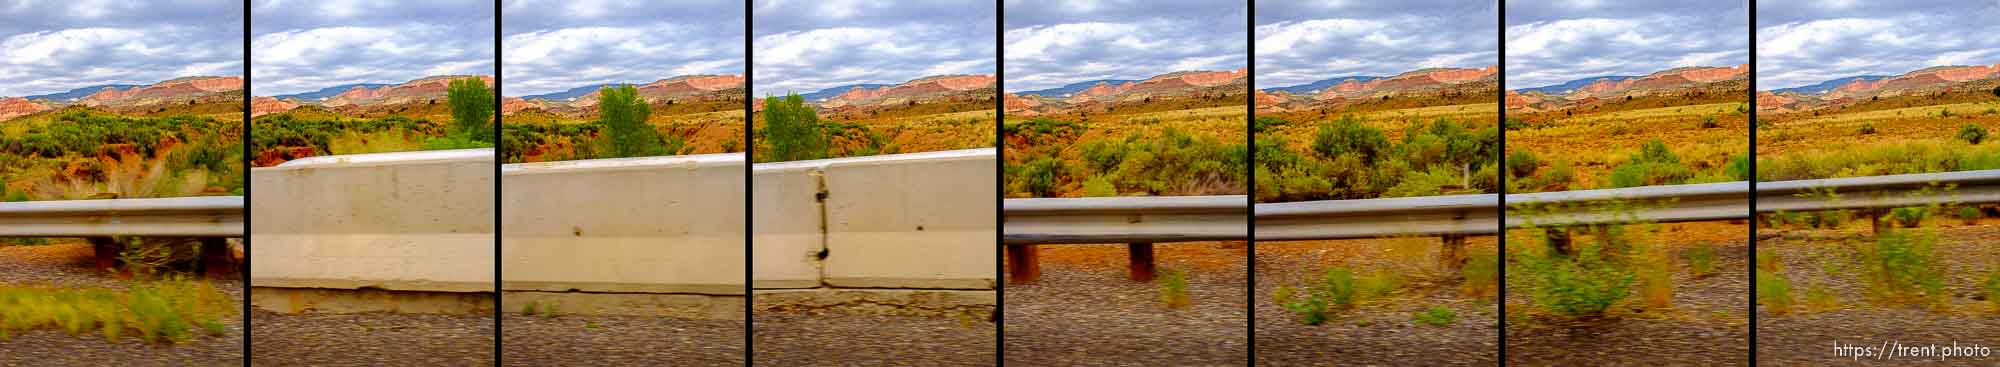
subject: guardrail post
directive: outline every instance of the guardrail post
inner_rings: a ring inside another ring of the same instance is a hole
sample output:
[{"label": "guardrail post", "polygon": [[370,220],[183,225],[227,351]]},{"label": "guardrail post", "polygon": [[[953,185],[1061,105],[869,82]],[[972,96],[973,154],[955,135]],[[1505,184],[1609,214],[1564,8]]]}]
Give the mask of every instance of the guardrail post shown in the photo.
[{"label": "guardrail post", "polygon": [[1440,268],[1452,271],[1456,275],[1466,261],[1464,254],[1464,248],[1466,244],[1466,237],[1461,235],[1447,235],[1442,237],[1442,247],[1438,259]]},{"label": "guardrail post", "polygon": [[87,241],[92,245],[94,254],[93,255],[96,267],[102,270],[113,271],[117,271],[117,263],[119,254],[123,249],[123,244],[114,238],[108,237],[88,237]]},{"label": "guardrail post", "polygon": [[205,276],[211,279],[230,279],[236,272],[236,267],[232,266],[232,254],[226,238],[209,237],[200,239],[201,263]]},{"label": "guardrail post", "polygon": [[1039,263],[1038,248],[1034,245],[1007,245],[1006,249],[1010,284],[1018,284],[1034,282],[1038,279],[1041,273]]},{"label": "guardrail post", "polygon": [[1134,281],[1149,282],[1154,279],[1155,273],[1153,243],[1128,243],[1129,275],[1130,279]]}]

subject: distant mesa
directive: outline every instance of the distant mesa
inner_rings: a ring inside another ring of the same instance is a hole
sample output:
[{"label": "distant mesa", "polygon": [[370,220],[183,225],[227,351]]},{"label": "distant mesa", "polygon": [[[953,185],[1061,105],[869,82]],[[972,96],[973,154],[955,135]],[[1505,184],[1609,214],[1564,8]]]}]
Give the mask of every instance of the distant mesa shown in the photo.
[{"label": "distant mesa", "polygon": [[1741,84],[1747,86],[1749,67],[1746,63],[1730,67],[1682,67],[1659,71],[1638,77],[1613,76],[1585,78],[1552,86],[1519,89],[1508,92],[1506,103],[1509,110],[1537,111],[1561,109],[1581,105],[1589,105],[1605,101],[1638,97],[1702,93],[1715,88],[1730,89],[1732,85]]},{"label": "distant mesa", "polygon": [[48,105],[25,98],[17,97],[9,97],[5,98],[0,98],[0,121],[6,121],[18,117],[50,110],[54,108]]},{"label": "distant mesa", "polygon": [[211,76],[195,76],[178,78],[147,85],[129,85],[119,84],[84,87],[60,93],[0,99],[0,121],[35,113],[70,106],[90,107],[118,113],[152,113],[174,110],[169,107],[211,103],[238,103],[242,102],[243,79],[239,77]]},{"label": "distant mesa", "polygon": [[1226,71],[1179,71],[1160,75],[1141,80],[1120,82],[1098,81],[1088,87],[1061,96],[1053,96],[1028,92],[1006,94],[1004,105],[1007,114],[1018,116],[1035,116],[1068,112],[1109,110],[1124,105],[1148,103],[1156,99],[1209,98],[1240,96],[1248,92],[1247,68]]},{"label": "distant mesa", "polygon": [[[633,84],[640,98],[652,104],[662,104],[696,102],[742,101],[746,78],[740,75],[686,75],[663,79],[643,84]],[[510,114],[529,109],[537,109],[575,117],[595,114],[602,87],[622,85],[613,83],[574,88],[561,92],[521,97],[507,97],[502,99],[501,108],[502,114]]]},{"label": "distant mesa", "polygon": [[1773,112],[1778,113],[1813,110],[1847,105],[1876,99],[1967,90],[1990,90],[2000,87],[2000,63],[1995,65],[1943,66],[1925,68],[1894,76],[1867,75],[1839,78],[1801,87],[1779,89],[1758,92],[1758,112]]},{"label": "distant mesa", "polygon": [[1354,76],[1329,79],[1303,85],[1260,90],[1255,98],[1259,111],[1284,111],[1337,106],[1401,96],[1454,96],[1484,94],[1491,95],[1498,87],[1498,69],[1496,65],[1479,68],[1431,68],[1409,71],[1388,77]]},{"label": "distant mesa", "polygon": [[351,84],[321,89],[314,92],[286,95],[253,97],[251,103],[252,117],[284,112],[304,106],[319,106],[345,113],[365,115],[385,114],[389,111],[408,110],[410,106],[435,104],[445,102],[449,83],[453,80],[476,77],[491,88],[494,81],[491,76],[455,75],[443,75],[426,77],[398,84],[379,84],[371,83]]},{"label": "distant mesa", "polygon": [[[865,84],[837,87],[846,89],[838,93],[816,99],[801,95],[807,102],[827,117],[838,118],[856,118],[868,116],[884,110],[936,103],[985,103],[990,107],[998,81],[993,75],[943,75],[927,76],[896,84]],[[754,111],[762,111],[764,101],[760,98],[752,101]],[[829,90],[823,90],[814,94],[824,95]]]}]

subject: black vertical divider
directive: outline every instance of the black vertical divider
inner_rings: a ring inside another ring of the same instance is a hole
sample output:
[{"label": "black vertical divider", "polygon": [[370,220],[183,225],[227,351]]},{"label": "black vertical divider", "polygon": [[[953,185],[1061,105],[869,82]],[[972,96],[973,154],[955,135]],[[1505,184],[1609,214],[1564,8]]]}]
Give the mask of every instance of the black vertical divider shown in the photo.
[{"label": "black vertical divider", "polygon": [[242,146],[243,188],[244,193],[243,224],[241,239],[244,256],[242,260],[244,265],[239,267],[239,279],[242,284],[241,307],[241,317],[243,337],[242,346],[243,350],[242,365],[246,367],[250,365],[251,352],[252,308],[250,295],[252,286],[249,268],[255,264],[251,260],[251,222],[255,216],[250,212],[253,180],[248,179],[252,169],[251,124],[252,102],[254,98],[251,91],[253,82],[251,66],[251,0],[244,0],[242,18],[243,25],[242,72],[244,83],[242,90],[243,101],[242,110],[243,114],[240,141]]},{"label": "black vertical divider", "polygon": [[503,312],[502,299],[504,292],[502,271],[503,263],[500,234],[505,203],[501,201],[502,175],[500,156],[503,116],[499,112],[504,102],[503,96],[502,57],[502,22],[501,9],[504,5],[501,0],[495,0],[493,44],[494,58],[494,124],[492,130],[495,156],[493,193],[494,199],[494,283],[493,314],[494,362],[496,366],[503,364],[504,356],[502,325]]},{"label": "black vertical divider", "polygon": [[1246,154],[1246,203],[1246,280],[1246,303],[1247,307],[1246,328],[1247,365],[1254,367],[1256,351],[1256,267],[1255,263],[1256,249],[1256,239],[1255,230],[1256,178],[1254,174],[1256,166],[1256,143],[1255,139],[1256,101],[1257,86],[1255,77],[1256,63],[1255,45],[1256,35],[1255,0],[1248,0],[1246,11],[1246,61],[1245,74],[1247,89],[1246,99],[1245,144],[1250,148]]},{"label": "black vertical divider", "polygon": [[1496,23],[1498,60],[1496,64],[1498,77],[1498,94],[1496,98],[1498,103],[1497,129],[1500,141],[1500,152],[1496,152],[1503,168],[1503,173],[1498,175],[1499,194],[1497,195],[1499,218],[1496,231],[1497,241],[1496,251],[1499,282],[1497,295],[1498,307],[1498,328],[1496,332],[1498,340],[1498,363],[1503,366],[1506,364],[1507,313],[1505,308],[1507,296],[1506,277],[1506,238],[1507,232],[1506,215],[1507,207],[1506,198],[1509,188],[1504,170],[1505,164],[1505,148],[1507,144],[1506,111],[1506,96],[1508,90],[1506,86],[1506,35],[1505,0],[1500,0],[1496,6],[1498,20]]},{"label": "black vertical divider", "polygon": [[1749,154],[1748,164],[1751,174],[1747,177],[1748,189],[1748,238],[1749,264],[1752,268],[1749,272],[1749,292],[1746,310],[1749,320],[1748,336],[1749,354],[1749,365],[1756,365],[1757,326],[1756,301],[1757,289],[1756,272],[1757,236],[1758,232],[1757,197],[1757,129],[1758,125],[1756,100],[1757,88],[1756,5],[1754,1],[1748,1],[1748,40],[1747,44],[1749,59],[1748,96],[1749,116],[1748,120]]},{"label": "black vertical divider", "polygon": [[752,225],[754,217],[753,208],[754,153],[755,147],[753,118],[755,97],[752,91],[754,72],[753,43],[753,8],[751,0],[745,0],[743,17],[744,21],[744,106],[744,161],[744,245],[744,336],[744,364],[748,366],[753,365],[754,335],[754,258]]},{"label": "black vertical divider", "polygon": [[1004,268],[1005,257],[1004,234],[1004,199],[1006,195],[1004,179],[1005,151],[1004,116],[1005,112],[1004,65],[1005,25],[1004,21],[1005,9],[1004,0],[995,0],[995,22],[994,26],[995,46],[995,117],[994,122],[996,158],[995,171],[995,249],[994,275],[996,280],[995,308],[990,319],[995,325],[995,360],[996,366],[1004,365],[1005,353],[1005,330],[1004,321],[1006,276]]}]

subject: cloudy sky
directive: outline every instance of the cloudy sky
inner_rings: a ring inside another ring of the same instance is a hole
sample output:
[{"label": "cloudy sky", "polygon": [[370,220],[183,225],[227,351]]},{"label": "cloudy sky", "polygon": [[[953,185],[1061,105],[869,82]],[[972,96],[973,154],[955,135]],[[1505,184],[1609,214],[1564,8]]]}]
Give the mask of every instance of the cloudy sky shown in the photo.
[{"label": "cloudy sky", "polygon": [[1995,64],[2000,60],[2000,0],[1854,1],[1767,1],[1758,3],[1758,88],[1766,90],[1815,84],[1827,80],[1860,75],[1896,75],[1931,66]]},{"label": "cloudy sky", "polygon": [[1423,68],[1446,67],[1479,68],[1498,64],[1498,2],[1491,0],[1411,0],[1354,2],[1318,0],[1289,2],[1263,2],[1258,4],[1256,33],[1257,79],[1260,88],[1291,86],[1341,76],[1389,76]]},{"label": "cloudy sky", "polygon": [[252,0],[252,95],[264,96],[308,92],[339,85],[357,83],[399,83],[434,75],[492,75],[494,71],[494,2],[486,0]]},{"label": "cloudy sky", "polygon": [[504,92],[509,96],[534,95],[605,83],[646,83],[675,76],[701,74],[744,74],[744,4],[739,0],[612,0],[590,1],[558,0],[506,0],[502,6]]},{"label": "cloudy sky", "polygon": [[129,1],[91,1],[87,0],[33,1],[20,0],[0,3],[0,96],[23,96],[64,92],[75,88],[106,84],[147,84],[185,76],[234,76],[242,74],[243,2],[228,0]]},{"label": "cloudy sky", "polygon": [[1506,85],[1511,89],[1539,87],[1590,77],[1612,75],[1643,75],[1670,68],[1690,66],[1733,66],[1749,62],[1749,16],[1747,0],[1555,0],[1507,2],[1506,7]]},{"label": "cloudy sky", "polygon": [[895,84],[927,76],[950,74],[995,74],[995,9],[993,1],[967,0],[901,1],[874,0],[753,0],[753,96],[784,94],[788,92],[808,93],[831,87],[866,83]]},{"label": "cloudy sky", "polygon": [[1247,67],[1247,2],[1202,0],[1007,0],[1005,22],[1005,89],[1009,92],[1045,89],[1078,82],[1103,79],[1141,79],[1177,71],[1200,70],[1233,70]]}]

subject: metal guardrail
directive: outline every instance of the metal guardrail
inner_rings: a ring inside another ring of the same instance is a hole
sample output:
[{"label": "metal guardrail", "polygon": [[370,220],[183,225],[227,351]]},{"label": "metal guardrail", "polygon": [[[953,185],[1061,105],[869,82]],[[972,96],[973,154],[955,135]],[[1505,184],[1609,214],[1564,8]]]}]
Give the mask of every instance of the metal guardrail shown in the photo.
[{"label": "metal guardrail", "polygon": [[1225,196],[1058,198],[1007,199],[1003,202],[1004,210],[1003,242],[1010,245],[1151,242],[1173,242],[1246,239],[1248,230],[1246,195]]},{"label": "metal guardrail", "polygon": [[[1242,196],[1187,197],[1049,198],[1005,200],[1004,242],[1011,245],[1030,244],[1165,242],[1245,239]],[[1498,232],[1499,204],[1496,194],[1465,195],[1256,204],[1256,239],[1273,241],[1414,236],[1489,235]],[[1634,222],[1686,222],[1749,219],[1749,182],[1735,182],[1517,194],[1506,195],[1508,210],[1504,219],[1507,227],[1582,225]],[[1808,180],[1760,182],[1756,194],[1758,212],[1882,209],[1944,203],[2000,203],[2000,170]]]},{"label": "metal guardrail", "polygon": [[0,203],[0,237],[89,237],[134,236],[243,237],[245,202],[242,196],[42,201]]}]

